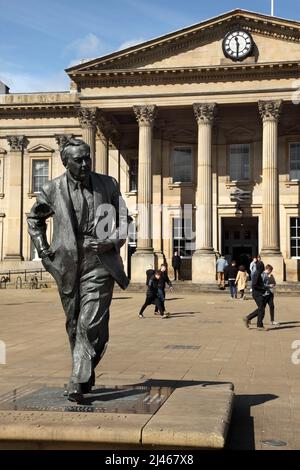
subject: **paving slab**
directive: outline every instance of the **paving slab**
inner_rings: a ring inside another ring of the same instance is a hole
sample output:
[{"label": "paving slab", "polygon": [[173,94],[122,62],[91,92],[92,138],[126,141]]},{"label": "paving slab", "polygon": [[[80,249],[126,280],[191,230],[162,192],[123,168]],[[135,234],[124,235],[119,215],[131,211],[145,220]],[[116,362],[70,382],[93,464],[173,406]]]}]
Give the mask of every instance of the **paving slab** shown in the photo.
[{"label": "paving slab", "polygon": [[[253,300],[245,302],[231,301],[226,295],[195,293],[171,295],[166,305],[171,314],[169,319],[163,320],[154,315],[152,306],[145,311],[145,319],[139,320],[137,314],[146,293],[115,293],[111,308],[110,339],[106,354],[96,370],[96,386],[142,386],[154,382],[173,387],[173,392],[157,411],[150,415],[141,411],[140,416],[121,411],[114,419],[132,423],[132,444],[128,443],[125,430],[121,436],[115,431],[108,413],[85,412],[92,420],[87,427],[107,423],[112,436],[116,433],[116,443],[100,443],[111,448],[151,447],[154,440],[159,448],[169,448],[182,438],[183,445],[196,446],[200,441],[203,417],[210,427],[206,429],[211,437],[204,445],[217,448],[213,436],[226,434],[226,424],[220,424],[227,413],[218,406],[212,407],[209,397],[199,393],[199,400],[190,397],[190,393],[202,388],[211,393],[206,384],[228,387],[230,383],[234,383],[234,397],[232,415],[226,441],[217,440],[228,449],[265,449],[262,438],[288,442],[285,448],[300,449],[298,427],[300,384],[300,365],[292,362],[293,343],[300,339],[299,298],[275,296],[276,318],[283,326],[264,332],[257,332],[254,325],[247,331],[241,318],[255,308]],[[61,388],[67,383],[71,365],[69,347],[65,331],[65,319],[56,290],[26,291],[9,289],[0,293],[0,340],[6,343],[6,364],[0,364],[0,395],[25,387],[41,385],[53,388]],[[65,448],[63,442],[55,439],[61,431],[59,423],[56,431],[52,434],[47,431],[52,440],[26,440],[27,448]],[[99,448],[100,442],[68,441],[68,448]],[[1,441],[11,448],[23,448],[10,427],[11,440]],[[18,415],[16,422],[21,426],[23,418],[27,413],[46,413],[50,411],[15,410]],[[190,429],[185,428],[184,420],[193,401]],[[52,411],[56,418],[61,414],[76,416],[78,412]],[[4,415],[14,410],[2,410],[0,423],[4,422]],[[186,435],[191,435],[190,443],[186,444]],[[165,411],[175,418],[169,421]],[[264,323],[269,327],[268,312]],[[210,409],[210,417],[203,414]],[[179,404],[171,406],[176,398]],[[7,419],[4,427],[10,428]],[[218,409],[218,417],[212,413]],[[73,417],[69,424],[72,429]],[[227,389],[223,393],[233,393]],[[277,448],[269,446],[269,450]]]}]

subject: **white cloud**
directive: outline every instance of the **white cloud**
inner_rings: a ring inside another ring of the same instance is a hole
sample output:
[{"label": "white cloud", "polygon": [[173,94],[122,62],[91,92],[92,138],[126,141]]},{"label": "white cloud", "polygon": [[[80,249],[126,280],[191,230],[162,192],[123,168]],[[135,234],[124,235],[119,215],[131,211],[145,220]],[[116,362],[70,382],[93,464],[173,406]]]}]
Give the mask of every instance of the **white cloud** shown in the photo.
[{"label": "white cloud", "polygon": [[146,39],[142,38],[136,38],[138,39],[134,39],[128,40],[124,42],[120,45],[119,50],[125,49],[136,45],[142,43],[146,41]]},{"label": "white cloud", "polygon": [[69,80],[68,76],[64,73],[59,73],[48,76],[44,76],[34,75],[23,73],[0,72],[0,80],[10,87],[10,93],[27,93],[36,92],[59,91],[69,91]]},{"label": "white cloud", "polygon": [[105,50],[105,46],[101,39],[94,34],[90,33],[82,38],[80,38],[67,45],[64,50],[64,55],[70,52],[75,53],[77,58],[78,57],[84,58],[89,57],[94,57],[101,54]]}]

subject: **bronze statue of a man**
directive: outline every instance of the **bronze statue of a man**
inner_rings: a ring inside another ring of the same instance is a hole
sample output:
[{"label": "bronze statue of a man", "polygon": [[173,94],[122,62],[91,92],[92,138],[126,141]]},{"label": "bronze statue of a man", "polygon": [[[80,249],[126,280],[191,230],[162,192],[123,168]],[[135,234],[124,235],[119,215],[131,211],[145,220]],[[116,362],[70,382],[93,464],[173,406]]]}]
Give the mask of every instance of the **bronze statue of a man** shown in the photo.
[{"label": "bronze statue of a man", "polygon": [[[129,217],[116,180],[112,177],[91,172],[90,147],[81,139],[68,139],[61,150],[61,158],[66,170],[64,174],[45,184],[28,216],[29,233],[45,268],[55,278],[66,317],[66,328],[70,343],[72,355],[72,371],[67,391],[68,400],[80,402],[84,394],[90,392],[95,380],[95,369],[105,351],[109,336],[109,310],[115,281],[125,290],[129,283],[124,271],[119,249],[125,242]],[[46,221],[49,217],[53,217],[53,237],[50,247],[46,235]]]}]

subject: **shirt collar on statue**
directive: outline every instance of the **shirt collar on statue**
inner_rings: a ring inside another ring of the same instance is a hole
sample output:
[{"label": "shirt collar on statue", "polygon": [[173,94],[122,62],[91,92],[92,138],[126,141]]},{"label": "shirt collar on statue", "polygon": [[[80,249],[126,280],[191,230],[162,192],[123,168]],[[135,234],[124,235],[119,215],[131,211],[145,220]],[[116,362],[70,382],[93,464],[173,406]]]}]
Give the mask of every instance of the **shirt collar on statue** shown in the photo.
[{"label": "shirt collar on statue", "polygon": [[91,175],[87,175],[84,181],[79,181],[74,179],[70,173],[71,172],[67,171],[67,177],[68,183],[72,189],[72,190],[76,190],[81,186],[88,189],[88,190],[92,192],[92,188],[90,176]]}]

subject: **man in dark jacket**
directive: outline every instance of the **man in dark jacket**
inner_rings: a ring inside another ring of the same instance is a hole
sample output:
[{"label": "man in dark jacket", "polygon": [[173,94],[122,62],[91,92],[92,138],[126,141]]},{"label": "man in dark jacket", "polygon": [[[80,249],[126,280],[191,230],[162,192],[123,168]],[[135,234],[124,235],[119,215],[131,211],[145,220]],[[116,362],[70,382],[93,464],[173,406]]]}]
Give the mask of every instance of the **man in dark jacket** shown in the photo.
[{"label": "man in dark jacket", "polygon": [[268,288],[264,284],[263,277],[262,279],[262,274],[264,270],[264,266],[263,262],[259,261],[256,264],[256,270],[253,275],[252,280],[252,296],[256,303],[258,308],[253,312],[247,316],[242,319],[248,329],[250,323],[253,318],[257,317],[257,330],[264,330],[263,319],[264,319],[266,303]]},{"label": "man in dark jacket", "polygon": [[158,296],[159,283],[161,276],[161,272],[159,271],[155,271],[155,273],[153,277],[149,280],[147,292],[145,301],[138,314],[139,318],[144,318],[143,312],[147,307],[148,306],[152,304],[155,304],[158,310],[161,317],[168,317],[164,315],[164,309],[163,304],[159,295]]},{"label": "man in dark jacket", "polygon": [[[168,276],[167,269],[166,265],[162,264],[160,268],[161,277],[160,278],[158,284],[158,296],[159,296],[162,303],[164,312],[165,312],[165,303],[164,305],[165,299],[165,288],[166,284],[168,285],[170,289],[174,289],[173,288],[172,284]],[[154,314],[158,313],[158,309],[156,305]],[[169,317],[169,314],[165,314],[168,315]]]},{"label": "man in dark jacket", "polygon": [[175,251],[173,256],[172,259],[172,265],[174,272],[174,281],[176,281],[177,279],[177,274],[178,276],[178,280],[182,280],[181,279],[181,257],[179,256],[177,251]]},{"label": "man in dark jacket", "polygon": [[[129,282],[125,274],[119,248],[125,243],[128,219],[127,210],[121,197],[117,181],[111,177],[91,172],[90,147],[80,139],[68,139],[61,150],[62,161],[67,170],[64,174],[45,184],[28,216],[29,233],[45,268],[56,280],[63,307],[66,315],[66,328],[70,343],[72,355],[72,371],[67,392],[69,400],[80,402],[84,393],[90,392],[95,379],[94,371],[105,351],[108,341],[109,310],[115,281],[125,290]],[[49,217],[53,217],[53,238],[50,247],[46,235],[46,221]]]}]

